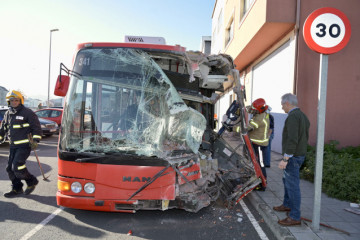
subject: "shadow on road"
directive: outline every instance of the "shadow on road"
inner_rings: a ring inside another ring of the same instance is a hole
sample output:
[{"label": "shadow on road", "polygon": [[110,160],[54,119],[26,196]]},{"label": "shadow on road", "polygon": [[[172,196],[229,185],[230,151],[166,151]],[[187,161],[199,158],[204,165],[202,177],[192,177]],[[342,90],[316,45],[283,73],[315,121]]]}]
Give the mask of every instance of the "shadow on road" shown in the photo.
[{"label": "shadow on road", "polygon": [[[56,193],[57,172],[49,165],[44,163],[44,161],[49,161],[49,158],[56,158],[57,144],[58,136],[44,137],[38,147],[38,154],[45,176],[50,175],[49,182],[44,182],[43,177],[33,151],[26,162],[26,165],[29,171],[38,178],[39,184],[33,193],[27,196],[23,195],[13,199],[4,199],[3,192],[0,191],[0,222],[10,221],[10,222],[38,224],[51,215],[51,212],[47,212],[32,210],[33,206],[39,207],[42,204],[50,206],[54,209],[57,209],[55,193],[53,196],[41,196],[41,188],[43,184],[48,184],[47,188],[53,189]],[[72,222],[64,217],[58,215],[47,224],[62,229],[58,232],[65,231],[74,236],[78,236],[80,238],[87,238],[92,239],[103,238],[105,233],[95,228],[89,228]],[[0,144],[0,178],[6,186],[2,186],[1,188],[4,192],[11,188],[11,183],[5,170],[7,165],[9,152],[9,143]],[[22,182],[26,185],[24,181]]]},{"label": "shadow on road", "polygon": [[[42,168],[46,177],[50,174],[58,175],[56,173],[52,173],[52,167],[44,163],[43,159],[49,157],[57,157],[57,137],[45,138],[44,141],[39,144],[37,152]],[[0,145],[0,180],[8,180],[8,176],[6,170],[5,170],[7,165],[9,152],[9,145],[7,142]],[[37,177],[39,180],[43,178],[36,159],[34,152],[32,151],[26,163],[26,165],[30,173]]]},{"label": "shadow on road", "polygon": [[238,221],[240,215],[242,216],[240,208],[237,204],[234,209],[230,210],[215,204],[194,213],[187,212],[183,210],[174,209],[165,211],[153,210],[155,211],[138,211],[134,214],[107,212],[97,212],[69,209],[64,210],[76,217],[76,219],[87,224],[113,233],[126,234],[130,231],[133,233],[133,236],[149,239],[232,239],[235,234],[241,235],[241,228]]},{"label": "shadow on road", "polygon": [[[39,181],[43,179],[39,166],[36,160],[33,160],[31,154],[28,160],[27,159],[26,165],[30,173],[37,177]],[[8,157],[0,156],[0,180],[9,180],[8,175],[6,171],[7,161],[8,163]],[[57,172],[53,173],[52,170],[51,166],[43,163],[41,163],[42,168],[44,172],[45,176],[47,176],[51,174],[57,175]]]},{"label": "shadow on road", "polygon": [[[49,216],[49,213],[45,212],[34,211],[29,209],[22,208],[15,204],[16,203],[0,201],[0,222],[10,221],[26,223],[39,224],[39,219],[44,220]],[[57,215],[56,221],[51,221],[47,224],[52,226],[60,228],[61,226],[62,231],[67,231],[71,234],[75,236],[79,236],[89,238],[100,238],[105,235],[102,231],[95,229],[89,228],[76,224],[61,216]],[[64,230],[63,226],[70,226]],[[5,214],[6,212],[12,214]]]}]

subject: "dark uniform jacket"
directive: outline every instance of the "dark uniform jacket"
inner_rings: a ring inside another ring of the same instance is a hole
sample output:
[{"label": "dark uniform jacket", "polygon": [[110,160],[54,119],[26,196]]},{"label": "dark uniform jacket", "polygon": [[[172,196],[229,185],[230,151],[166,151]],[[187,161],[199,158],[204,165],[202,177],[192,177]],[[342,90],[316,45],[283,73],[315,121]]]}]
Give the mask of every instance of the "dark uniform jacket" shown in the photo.
[{"label": "dark uniform jacket", "polygon": [[31,133],[34,140],[38,141],[41,139],[42,133],[41,126],[38,118],[32,110],[27,108],[21,105],[14,109],[10,109],[5,113],[3,121],[1,122],[0,131],[0,143],[4,140],[7,134],[11,147],[29,147],[29,143],[28,134]]},{"label": "dark uniform jacket", "polygon": [[273,137],[274,133],[274,119],[273,115],[269,113],[270,127],[271,131],[272,130],[271,134]]},{"label": "dark uniform jacket", "polygon": [[282,153],[295,156],[305,156],[307,151],[307,144],[309,136],[309,131],[310,123],[308,119],[304,113],[298,108],[294,109],[294,110],[290,111],[284,125],[282,136]]}]

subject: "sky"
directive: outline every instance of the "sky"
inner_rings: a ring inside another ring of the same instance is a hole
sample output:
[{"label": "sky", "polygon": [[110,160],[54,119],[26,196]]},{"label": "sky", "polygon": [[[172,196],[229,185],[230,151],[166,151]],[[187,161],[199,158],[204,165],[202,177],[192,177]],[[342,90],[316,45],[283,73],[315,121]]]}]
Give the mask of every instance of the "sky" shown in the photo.
[{"label": "sky", "polygon": [[0,57],[0,86],[4,87],[9,90],[21,90],[25,96],[43,100],[47,100],[48,93],[49,71],[50,33],[51,28],[60,30],[52,33],[50,76],[50,99],[54,97],[53,92],[57,76],[58,76],[60,63],[64,63],[70,69],[77,44],[85,42],[124,42],[124,35],[164,37],[167,45],[174,45],[179,44],[190,50],[200,50],[201,36],[211,36],[211,19],[215,0],[184,0],[180,1],[168,0],[63,0],[59,1],[51,0],[0,0],[0,45],[2,49]]}]

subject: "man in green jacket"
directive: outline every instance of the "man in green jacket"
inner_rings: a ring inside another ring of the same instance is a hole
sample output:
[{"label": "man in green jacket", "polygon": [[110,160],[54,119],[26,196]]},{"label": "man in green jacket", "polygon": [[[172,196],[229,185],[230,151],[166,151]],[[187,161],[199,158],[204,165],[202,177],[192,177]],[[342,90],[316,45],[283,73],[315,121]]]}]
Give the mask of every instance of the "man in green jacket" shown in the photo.
[{"label": "man in green jacket", "polygon": [[290,212],[287,218],[278,221],[278,224],[288,226],[301,225],[301,218],[300,207],[301,203],[300,180],[300,168],[304,161],[307,150],[307,144],[309,136],[309,131],[310,123],[306,115],[297,107],[298,105],[297,97],[290,93],[289,93],[282,96],[281,100],[282,108],[288,115],[284,125],[282,136],[282,150],[283,158],[279,164],[279,169],[284,169],[283,180],[285,190],[283,204],[272,208],[277,211]]}]

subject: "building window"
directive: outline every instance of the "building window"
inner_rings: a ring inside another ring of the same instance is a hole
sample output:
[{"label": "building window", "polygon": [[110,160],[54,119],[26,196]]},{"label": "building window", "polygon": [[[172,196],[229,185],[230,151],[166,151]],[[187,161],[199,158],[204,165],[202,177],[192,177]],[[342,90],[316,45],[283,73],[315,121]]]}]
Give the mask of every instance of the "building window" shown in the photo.
[{"label": "building window", "polygon": [[248,11],[255,0],[244,0],[244,14]]},{"label": "building window", "polygon": [[240,16],[241,14],[240,20],[243,19],[243,18],[246,14],[252,5],[255,1],[256,0],[241,0],[241,5],[242,7],[240,11],[241,11]]},{"label": "building window", "polygon": [[235,19],[231,18],[230,23],[226,29],[226,33],[224,34],[226,34],[225,39],[225,45],[226,47],[233,38],[234,30],[234,20]]}]

